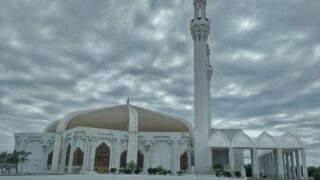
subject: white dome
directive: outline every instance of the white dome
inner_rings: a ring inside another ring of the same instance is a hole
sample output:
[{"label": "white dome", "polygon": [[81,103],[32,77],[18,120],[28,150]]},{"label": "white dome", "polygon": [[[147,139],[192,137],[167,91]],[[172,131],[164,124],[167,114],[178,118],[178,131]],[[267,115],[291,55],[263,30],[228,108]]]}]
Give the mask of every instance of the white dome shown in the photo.
[{"label": "white dome", "polygon": [[136,110],[138,115],[138,130],[141,132],[189,132],[192,134],[193,129],[191,125],[185,120],[174,116],[153,111],[149,110],[139,107],[131,105],[120,105],[119,106],[82,111],[71,113],[65,116],[63,119],[57,120],[48,125],[44,132],[60,132],[77,127],[86,127],[115,130],[126,131],[128,130],[129,116],[129,106],[130,106]]}]

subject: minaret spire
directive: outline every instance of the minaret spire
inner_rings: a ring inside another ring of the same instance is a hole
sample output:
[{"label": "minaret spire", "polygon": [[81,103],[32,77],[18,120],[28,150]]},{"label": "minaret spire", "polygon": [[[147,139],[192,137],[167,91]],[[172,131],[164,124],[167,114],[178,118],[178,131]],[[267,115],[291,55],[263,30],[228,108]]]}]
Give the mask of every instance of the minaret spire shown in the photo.
[{"label": "minaret spire", "polygon": [[193,0],[194,12],[194,17],[191,21],[190,25],[190,29],[193,40],[194,48],[194,122],[195,126],[194,131],[194,144],[195,172],[198,174],[206,174],[210,172],[210,167],[212,163],[211,154],[208,145],[208,132],[211,127],[211,121],[210,88],[210,82],[212,74],[212,67],[210,64],[210,51],[209,46],[207,42],[209,34],[210,28],[210,21],[206,16],[206,12],[207,0]]}]

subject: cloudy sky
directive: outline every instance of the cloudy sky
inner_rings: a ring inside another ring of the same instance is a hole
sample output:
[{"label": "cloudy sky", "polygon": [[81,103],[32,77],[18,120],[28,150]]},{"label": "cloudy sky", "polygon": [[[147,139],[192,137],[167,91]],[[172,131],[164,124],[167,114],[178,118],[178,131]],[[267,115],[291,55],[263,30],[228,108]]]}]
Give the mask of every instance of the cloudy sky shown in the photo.
[{"label": "cloudy sky", "polygon": [[[131,104],[180,116],[193,123],[193,45],[189,30],[189,22],[193,15],[192,0],[31,0],[0,0],[0,151],[12,151],[14,144],[13,132],[41,132],[51,122],[62,117],[69,112],[86,109],[118,105],[126,103],[127,96],[131,96]],[[274,135],[289,131],[303,139],[306,145],[309,165],[320,165],[320,78],[320,20],[320,0],[242,0],[208,0],[208,17],[211,21],[211,33],[209,39],[212,54],[211,58],[214,69],[211,92],[212,112],[212,128],[242,128],[253,137],[263,131],[267,131]]]}]

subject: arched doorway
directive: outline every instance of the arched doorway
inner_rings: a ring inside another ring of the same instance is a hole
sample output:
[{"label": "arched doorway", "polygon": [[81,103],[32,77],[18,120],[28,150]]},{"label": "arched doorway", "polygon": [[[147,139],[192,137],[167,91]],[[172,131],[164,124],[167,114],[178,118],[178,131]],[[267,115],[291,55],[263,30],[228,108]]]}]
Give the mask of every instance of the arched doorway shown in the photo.
[{"label": "arched doorway", "polygon": [[139,150],[137,153],[137,167],[142,170],[143,169],[144,161],[144,157],[143,152],[142,154]]},{"label": "arched doorway", "polygon": [[48,154],[47,163],[47,170],[50,170],[51,168],[53,155],[53,151],[52,151]]},{"label": "arched doorway", "polygon": [[120,168],[125,168],[126,166],[127,152],[128,151],[123,151],[120,156]]},{"label": "arched doorway", "polygon": [[109,168],[110,154],[110,148],[104,143],[103,143],[96,148],[95,157],[94,166],[94,170],[99,173],[104,173],[108,172]]},{"label": "arched doorway", "polygon": [[180,170],[184,171],[188,169],[188,155],[185,151],[180,157]]},{"label": "arched doorway", "polygon": [[74,153],[73,162],[74,169],[73,170],[74,173],[80,173],[81,167],[82,169],[83,162],[83,158],[84,154],[82,150],[78,147],[77,147]]},{"label": "arched doorway", "polygon": [[71,145],[69,144],[66,151],[65,166],[65,171],[69,170],[68,169],[68,168],[70,157]]}]

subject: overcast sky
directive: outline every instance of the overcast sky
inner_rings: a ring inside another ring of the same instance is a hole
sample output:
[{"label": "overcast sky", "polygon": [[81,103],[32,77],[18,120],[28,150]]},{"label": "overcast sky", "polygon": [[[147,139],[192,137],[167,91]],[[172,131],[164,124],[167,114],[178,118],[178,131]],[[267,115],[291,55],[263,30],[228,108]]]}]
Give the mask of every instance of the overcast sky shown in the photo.
[{"label": "overcast sky", "polygon": [[[127,96],[131,97],[131,104],[183,117],[193,124],[193,46],[189,28],[189,22],[193,15],[192,0],[23,0],[0,0],[0,151],[12,151],[14,144],[13,132],[40,132],[51,122],[62,117],[69,112],[93,108],[114,106],[126,103]],[[211,48],[211,58],[214,69],[211,92],[212,128],[243,128],[245,132],[254,137],[265,130],[274,136],[289,131],[294,133],[306,143],[308,165],[320,165],[320,46],[320,0],[208,0],[208,17],[211,21],[211,30],[209,40]]]}]

